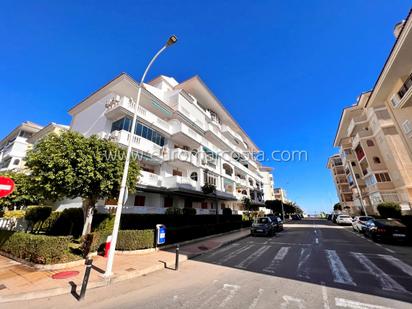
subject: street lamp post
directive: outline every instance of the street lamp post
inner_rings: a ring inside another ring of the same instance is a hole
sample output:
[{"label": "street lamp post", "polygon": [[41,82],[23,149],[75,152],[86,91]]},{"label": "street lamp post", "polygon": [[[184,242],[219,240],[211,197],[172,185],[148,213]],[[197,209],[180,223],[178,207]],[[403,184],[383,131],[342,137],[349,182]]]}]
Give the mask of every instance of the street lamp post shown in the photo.
[{"label": "street lamp post", "polygon": [[128,144],[126,158],[124,166],[122,179],[118,199],[113,230],[112,235],[112,239],[111,244],[108,255],[108,259],[104,276],[109,278],[112,274],[112,270],[116,245],[118,234],[122,210],[125,194],[128,175],[129,164],[130,160],[132,144],[132,137],[135,131],[137,120],[137,115],[143,84],[146,76],[150,68],[154,62],[163,51],[170,46],[177,42],[177,37],[174,35],[172,35],[165,44],[154,56],[149,63],[144,72],[140,82],[138,86],[138,90],[136,102],[134,109],[133,119]]}]

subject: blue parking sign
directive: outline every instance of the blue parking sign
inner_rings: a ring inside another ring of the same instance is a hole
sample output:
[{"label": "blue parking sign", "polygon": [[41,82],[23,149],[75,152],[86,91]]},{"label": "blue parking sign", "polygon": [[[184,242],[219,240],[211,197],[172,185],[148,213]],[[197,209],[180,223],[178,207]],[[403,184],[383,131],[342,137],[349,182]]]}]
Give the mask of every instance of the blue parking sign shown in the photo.
[{"label": "blue parking sign", "polygon": [[165,243],[166,241],[166,227],[164,225],[158,224],[157,226],[156,224],[157,232],[157,244],[160,245]]}]

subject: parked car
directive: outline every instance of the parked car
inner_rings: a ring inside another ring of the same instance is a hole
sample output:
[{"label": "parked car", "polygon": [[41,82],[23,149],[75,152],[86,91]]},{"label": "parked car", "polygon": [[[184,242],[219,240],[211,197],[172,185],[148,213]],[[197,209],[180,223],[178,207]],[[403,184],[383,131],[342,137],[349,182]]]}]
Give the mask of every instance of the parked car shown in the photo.
[{"label": "parked car", "polygon": [[333,213],[331,219],[333,223],[337,223],[336,222],[337,217],[341,214],[334,213],[334,215]]},{"label": "parked car", "polygon": [[352,217],[348,215],[338,215],[336,219],[336,223],[340,225],[352,225]]},{"label": "parked car", "polygon": [[276,231],[282,231],[283,229],[283,222],[281,218],[280,217],[273,214],[269,214],[268,217],[272,220],[272,224],[274,225]]},{"label": "parked car", "polygon": [[365,231],[365,236],[370,237],[372,240],[377,241],[381,240],[384,241],[400,241],[402,242],[407,241],[408,236],[407,233],[407,227],[403,224],[397,220],[393,219],[372,219],[367,221]]},{"label": "parked car", "polygon": [[275,234],[275,228],[272,221],[269,217],[260,217],[262,218],[257,218],[257,220],[252,224],[251,229],[251,235],[253,236],[257,235],[272,236]]},{"label": "parked car", "polygon": [[353,219],[352,224],[353,230],[360,233],[363,233],[366,226],[367,221],[368,221],[374,218],[373,217],[367,216],[357,216]]},{"label": "parked car", "polygon": [[332,214],[328,214],[327,216],[327,220],[330,220],[328,221],[332,220],[332,216],[334,216]]}]

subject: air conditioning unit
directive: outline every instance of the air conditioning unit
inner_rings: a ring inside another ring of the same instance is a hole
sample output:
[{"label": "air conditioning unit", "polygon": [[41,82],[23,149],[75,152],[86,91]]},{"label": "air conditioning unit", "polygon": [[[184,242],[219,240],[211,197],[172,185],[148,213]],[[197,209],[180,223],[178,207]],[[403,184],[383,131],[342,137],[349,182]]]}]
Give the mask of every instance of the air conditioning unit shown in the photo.
[{"label": "air conditioning unit", "polygon": [[390,100],[393,106],[394,107],[396,108],[400,103],[401,99],[399,95],[397,94],[399,93],[395,93],[391,98],[391,100]]},{"label": "air conditioning unit", "polygon": [[99,138],[103,139],[107,138],[109,134],[103,131],[101,132],[100,132],[96,134]]}]

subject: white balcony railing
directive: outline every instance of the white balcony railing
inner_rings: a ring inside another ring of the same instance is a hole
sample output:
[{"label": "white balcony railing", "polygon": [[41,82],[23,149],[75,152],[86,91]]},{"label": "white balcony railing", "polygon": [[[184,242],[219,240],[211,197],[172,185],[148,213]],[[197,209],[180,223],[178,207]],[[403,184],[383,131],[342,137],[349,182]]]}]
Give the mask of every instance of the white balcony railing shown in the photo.
[{"label": "white balcony railing", "polygon": [[139,184],[145,185],[158,187],[162,186],[162,183],[163,177],[159,175],[152,173],[144,171],[141,171],[140,174],[141,174],[139,178]]},{"label": "white balcony railing", "polygon": [[182,188],[196,190],[201,190],[200,186],[198,182],[193,180],[188,177],[180,176],[167,176],[163,178],[163,185],[167,188]]},{"label": "white balcony railing", "polygon": [[113,131],[110,135],[110,139],[114,141],[124,145],[128,145],[128,143],[131,136],[132,140],[132,147],[138,150],[140,150],[154,156],[161,157],[161,153],[162,147],[148,140],[134,134],[133,135],[129,132],[124,130],[119,130],[121,131]]},{"label": "white balcony railing", "polygon": [[[135,107],[136,102],[125,96],[122,97],[118,96],[114,96],[106,105],[106,115],[109,116],[112,114],[117,115],[115,112],[121,109],[121,108],[126,109],[129,114],[133,114]],[[137,114],[143,119],[164,131],[169,133],[169,126],[168,122],[167,122],[143,107],[139,105],[138,108]]]},{"label": "white balcony railing", "polygon": [[189,163],[195,166],[199,166],[199,161],[198,157],[194,155],[190,152],[186,150],[178,148],[170,150],[164,153],[164,161],[180,161]]}]

